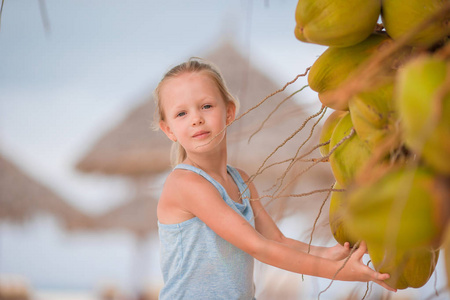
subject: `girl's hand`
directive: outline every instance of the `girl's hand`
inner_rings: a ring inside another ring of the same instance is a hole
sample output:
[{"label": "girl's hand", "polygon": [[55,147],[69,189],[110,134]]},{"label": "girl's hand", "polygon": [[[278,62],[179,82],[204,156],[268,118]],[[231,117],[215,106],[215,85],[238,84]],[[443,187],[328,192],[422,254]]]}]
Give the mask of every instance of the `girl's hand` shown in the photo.
[{"label": "girl's hand", "polygon": [[326,248],[324,255],[324,257],[329,259],[332,260],[342,260],[348,257],[350,253],[350,246],[349,242],[345,242],[345,243],[342,247],[339,243],[332,247]]},{"label": "girl's hand", "polygon": [[365,282],[372,281],[391,291],[396,292],[397,290],[391,287],[383,281],[387,279],[391,276],[385,273],[381,273],[377,272],[369,267],[363,263],[362,259],[363,255],[367,252],[367,247],[366,242],[362,241],[359,246],[359,247],[350,257],[346,263],[344,258],[341,262],[344,266],[342,270],[340,270],[336,277],[336,279],[342,278],[342,280],[359,281]]}]

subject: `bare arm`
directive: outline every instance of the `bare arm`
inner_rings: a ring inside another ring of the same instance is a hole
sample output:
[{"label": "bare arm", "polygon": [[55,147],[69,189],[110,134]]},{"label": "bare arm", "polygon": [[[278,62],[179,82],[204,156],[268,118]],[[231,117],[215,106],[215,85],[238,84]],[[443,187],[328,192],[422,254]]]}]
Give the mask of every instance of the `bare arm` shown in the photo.
[{"label": "bare arm", "polygon": [[166,183],[174,192],[179,194],[183,208],[199,218],[218,235],[232,244],[264,263],[286,270],[302,274],[322,277],[332,279],[337,273],[336,280],[355,281],[373,281],[392,291],[383,281],[390,276],[376,272],[362,263],[361,258],[365,251],[362,247],[356,251],[345,265],[341,271],[337,272],[343,265],[343,261],[335,261],[305,253],[287,245],[267,238],[252,227],[250,223],[232,209],[224,202],[216,189],[208,182],[196,174],[185,173],[186,178],[172,183]]},{"label": "bare arm", "polygon": [[[259,199],[259,196],[254,184],[250,183],[249,187],[251,194],[251,203],[255,216],[255,227],[258,232],[268,239],[284,244],[297,250],[302,252],[309,253],[313,255],[333,260],[341,260],[347,257],[350,253],[350,244],[346,243],[342,247],[339,243],[332,247],[323,247],[311,245],[311,246],[303,242],[291,238],[285,237],[271,217],[267,212]],[[248,180],[248,176],[244,172],[240,171],[241,175],[244,180]]]}]

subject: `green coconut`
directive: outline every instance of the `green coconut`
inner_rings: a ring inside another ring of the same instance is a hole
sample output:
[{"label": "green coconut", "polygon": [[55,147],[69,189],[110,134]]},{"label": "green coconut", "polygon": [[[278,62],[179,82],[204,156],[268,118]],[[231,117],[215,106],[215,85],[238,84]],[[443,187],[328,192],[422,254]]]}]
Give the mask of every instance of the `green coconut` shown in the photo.
[{"label": "green coconut", "polygon": [[372,34],[365,40],[355,45],[347,47],[330,47],[322,53],[312,66],[309,72],[308,81],[310,88],[318,93],[319,100],[326,106],[336,110],[348,110],[348,103],[337,102],[334,98],[327,95],[327,92],[338,88],[340,84],[351,76],[358,68],[364,62],[386,44],[393,42],[387,35],[381,34]]},{"label": "green coconut", "polygon": [[[363,141],[367,143],[369,147],[373,149],[382,142],[389,136],[393,134],[397,131],[397,116],[393,99],[393,82],[387,82],[368,91],[362,92],[356,95],[349,100],[349,109],[353,125],[358,135]],[[396,141],[393,145],[393,147],[397,147],[401,141]]]},{"label": "green coconut", "polygon": [[435,250],[427,248],[408,249],[398,251],[379,248],[374,245],[368,245],[368,252],[376,271],[383,273],[388,273],[391,277],[384,281],[390,286],[397,289],[416,288],[421,287],[427,283],[434,271],[439,257],[439,250]]},{"label": "green coconut", "polygon": [[[348,111],[333,111],[327,118],[323,125],[319,138],[319,143],[324,143],[330,140],[332,134],[338,122],[347,114],[348,114]],[[327,156],[329,153],[330,147],[329,149],[329,144],[322,146],[318,149],[323,157]]]},{"label": "green coconut", "polygon": [[356,236],[365,241],[369,244],[384,248],[391,247],[400,250],[419,247],[432,247],[437,248],[441,242],[443,231],[448,218],[446,202],[448,201],[446,194],[442,192],[442,184],[436,175],[422,167],[412,170],[402,167],[391,170],[386,174],[373,182],[362,184],[347,191],[346,212],[346,229],[352,236]]},{"label": "green coconut", "polygon": [[[345,213],[343,209],[344,207],[345,196],[344,192],[333,191],[330,198],[329,217],[329,222],[331,231],[334,237],[339,244],[343,245],[347,242],[349,242],[351,248],[356,244],[358,240],[350,236],[345,229],[343,224],[345,221]],[[342,189],[342,187],[336,182],[332,189]]]},{"label": "green coconut", "polygon": [[381,4],[379,0],[370,0],[366,1],[354,0],[299,0],[296,8],[295,17],[296,22],[295,35],[300,41],[329,46],[344,47],[351,46],[363,41],[374,31],[380,14]]},{"label": "green coconut", "polygon": [[[360,139],[357,134],[353,134],[351,137],[345,140],[338,146],[336,148],[329,158],[331,169],[336,180],[341,186],[346,187],[351,183],[365,164],[369,159],[371,155],[371,151],[365,142]],[[331,137],[329,146],[331,150],[342,141],[344,137],[348,136],[353,128],[353,125],[350,114],[346,114],[338,123],[335,128]]]},{"label": "green coconut", "polygon": [[[440,100],[437,96],[440,88],[447,86],[446,77],[450,76],[450,61],[446,61],[432,56],[422,56],[410,62],[399,70],[395,94],[395,100],[401,121],[402,128],[406,146],[422,158],[424,162],[436,171],[443,174],[450,175],[450,94],[448,90]],[[433,106],[438,107],[433,112]]]},{"label": "green coconut", "polygon": [[[437,12],[441,10],[448,1],[438,0],[382,0],[382,21],[386,31],[393,39],[399,39],[420,24]],[[436,18],[428,27],[414,34],[408,44],[412,46],[424,47],[428,47],[446,38],[450,33],[450,16],[446,16],[445,20]]]}]

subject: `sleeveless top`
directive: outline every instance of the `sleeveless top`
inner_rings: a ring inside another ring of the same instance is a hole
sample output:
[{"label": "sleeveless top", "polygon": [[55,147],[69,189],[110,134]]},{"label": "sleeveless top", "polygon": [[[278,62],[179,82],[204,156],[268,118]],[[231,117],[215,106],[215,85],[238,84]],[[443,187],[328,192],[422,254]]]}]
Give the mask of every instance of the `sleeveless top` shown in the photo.
[{"label": "sleeveless top", "polygon": [[[192,299],[196,300],[205,299],[224,299],[228,300],[239,299],[254,300],[253,270],[254,258],[220,237],[198,218],[195,217],[186,221],[175,224],[162,224],[158,222],[160,243],[161,245],[160,262],[164,283],[163,287],[160,292],[160,300]],[[204,171],[191,165],[179,164],[174,169],[184,169],[192,171],[200,175],[213,184],[220,193],[224,201],[234,210],[254,226],[253,212],[249,201],[250,193],[239,172],[231,166],[227,166],[227,170],[237,185],[242,196],[242,204],[233,201],[228,195],[224,187]]]}]

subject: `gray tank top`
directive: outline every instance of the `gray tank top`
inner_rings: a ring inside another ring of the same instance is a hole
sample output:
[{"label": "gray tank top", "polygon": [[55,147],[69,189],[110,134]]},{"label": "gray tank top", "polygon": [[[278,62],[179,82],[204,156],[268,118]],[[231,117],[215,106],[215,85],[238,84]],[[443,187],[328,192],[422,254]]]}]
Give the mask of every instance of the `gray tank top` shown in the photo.
[{"label": "gray tank top", "polygon": [[[249,300],[254,299],[253,268],[254,258],[220,237],[198,218],[195,217],[181,223],[175,224],[162,224],[158,222],[161,248],[160,259],[160,264],[164,281],[164,286],[160,292],[160,300],[192,299],[196,300],[205,299],[244,299]],[[228,195],[224,187],[204,171],[198,168],[185,164],[175,166],[176,169],[184,169],[192,171],[202,176],[214,185],[221,195],[224,201],[234,210],[242,216],[254,227],[253,212],[249,201],[250,193],[238,171],[231,166],[227,166],[227,170],[237,185],[242,196],[242,204],[234,202]]]}]

